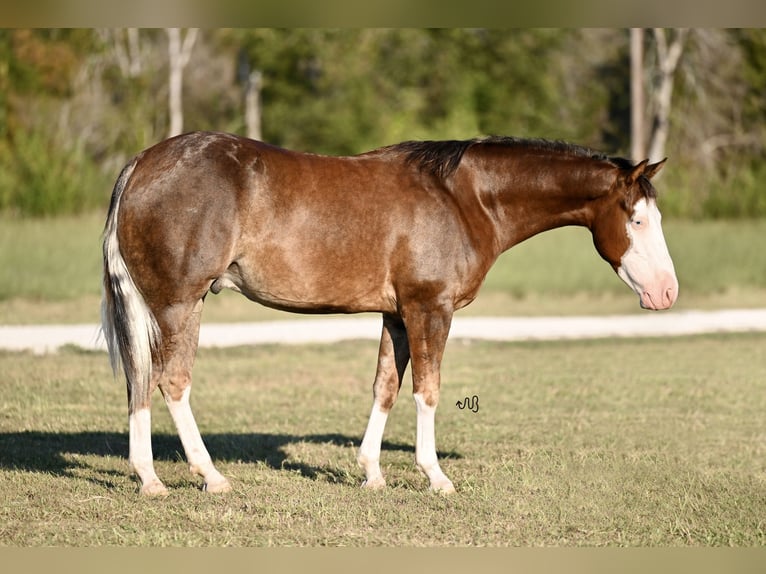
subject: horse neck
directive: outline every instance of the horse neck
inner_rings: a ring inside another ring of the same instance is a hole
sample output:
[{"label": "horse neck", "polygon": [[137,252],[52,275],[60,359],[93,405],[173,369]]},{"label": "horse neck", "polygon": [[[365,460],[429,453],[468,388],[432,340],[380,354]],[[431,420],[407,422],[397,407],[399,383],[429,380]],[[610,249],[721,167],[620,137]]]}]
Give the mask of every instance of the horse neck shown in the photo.
[{"label": "horse neck", "polygon": [[503,160],[480,161],[472,166],[470,161],[465,163],[472,171],[474,191],[492,223],[498,254],[534,235],[552,229],[569,225],[590,226],[596,215],[598,200],[608,194],[614,182],[616,168],[605,162],[587,158],[510,155]]}]

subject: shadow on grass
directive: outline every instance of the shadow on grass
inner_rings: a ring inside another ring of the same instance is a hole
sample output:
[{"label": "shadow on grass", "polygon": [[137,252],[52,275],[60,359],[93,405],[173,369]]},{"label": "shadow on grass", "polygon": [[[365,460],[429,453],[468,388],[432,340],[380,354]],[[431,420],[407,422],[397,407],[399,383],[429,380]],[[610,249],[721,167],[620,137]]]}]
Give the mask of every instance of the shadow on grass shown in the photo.
[{"label": "shadow on grass", "polygon": [[[73,461],[68,455],[114,456],[127,458],[128,448],[128,433],[104,432],[60,432],[26,431],[0,433],[0,468],[49,473],[62,476],[72,476],[74,470],[85,465],[80,461]],[[328,444],[336,446],[358,448],[359,438],[335,433],[302,435],[255,433],[220,433],[204,435],[203,439],[215,462],[263,463],[274,469],[300,473],[304,477],[315,480],[322,479],[331,482],[348,482],[346,473],[327,466],[316,466],[290,460],[286,447],[296,443]],[[156,433],[151,436],[155,461],[176,461],[185,460],[181,443],[176,435]],[[383,441],[382,451],[401,451],[414,453],[414,446]],[[452,452],[438,452],[441,458],[461,458],[460,454]]]}]

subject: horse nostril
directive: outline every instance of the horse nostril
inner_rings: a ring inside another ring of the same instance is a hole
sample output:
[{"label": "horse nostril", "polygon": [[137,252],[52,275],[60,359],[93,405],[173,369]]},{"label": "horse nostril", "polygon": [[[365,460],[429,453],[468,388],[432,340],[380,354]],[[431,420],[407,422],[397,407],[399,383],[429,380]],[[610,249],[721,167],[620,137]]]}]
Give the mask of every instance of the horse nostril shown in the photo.
[{"label": "horse nostril", "polygon": [[668,287],[665,292],[664,294],[665,300],[664,302],[669,306],[673,304],[675,297],[674,289],[672,287]]}]

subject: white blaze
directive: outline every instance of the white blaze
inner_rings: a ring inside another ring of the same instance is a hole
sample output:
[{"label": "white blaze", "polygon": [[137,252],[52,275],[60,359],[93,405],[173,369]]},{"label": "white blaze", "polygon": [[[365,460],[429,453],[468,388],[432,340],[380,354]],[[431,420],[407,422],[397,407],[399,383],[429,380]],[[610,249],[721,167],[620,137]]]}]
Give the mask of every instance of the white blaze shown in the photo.
[{"label": "white blaze", "polygon": [[617,271],[618,275],[639,295],[642,307],[655,310],[671,308],[678,295],[678,283],[672,261],[662,232],[661,215],[654,201],[642,198],[635,204],[633,216],[627,224],[627,232],[631,244],[621,260],[621,264]]}]

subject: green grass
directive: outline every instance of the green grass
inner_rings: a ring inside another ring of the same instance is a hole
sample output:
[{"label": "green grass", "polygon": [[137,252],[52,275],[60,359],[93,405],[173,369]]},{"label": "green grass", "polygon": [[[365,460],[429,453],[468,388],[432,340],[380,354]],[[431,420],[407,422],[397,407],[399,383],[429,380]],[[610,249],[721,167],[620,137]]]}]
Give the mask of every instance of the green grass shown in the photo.
[{"label": "green grass", "polygon": [[[437,443],[443,467],[459,491],[452,497],[433,495],[414,466],[415,411],[408,381],[388,422],[381,461],[390,486],[382,492],[363,492],[355,457],[369,411],[377,345],[366,342],[290,347],[269,346],[199,351],[192,401],[200,428],[219,469],[232,479],[233,492],[220,496],[199,492],[199,481],[189,476],[173,426],[158,394],[154,406],[154,446],[158,472],[172,491],[165,500],[139,498],[135,481],[127,475],[127,418],[123,383],[113,381],[105,354],[68,349],[56,355],[0,354],[0,545],[329,546],[407,545],[412,546],[763,546],[766,542],[766,364],[761,358],[766,334],[743,334],[664,339],[572,341],[541,343],[487,343],[450,341],[444,360],[442,401],[437,416]],[[456,400],[478,394],[479,412],[456,409]]]},{"label": "green grass", "polygon": [[[97,322],[99,318],[101,259],[100,235],[103,223],[101,214],[33,220],[0,218],[0,324],[71,322]],[[515,247],[502,256],[490,272],[478,299],[461,313],[474,315],[513,315],[623,313],[639,311],[637,299],[596,253],[587,229],[565,228],[541,234]],[[766,250],[762,249],[766,220],[691,222],[670,220],[665,223],[667,239],[680,281],[679,309],[766,306]],[[230,292],[207,298],[205,321],[234,321],[288,318],[292,315],[266,309]]]},{"label": "green grass", "polygon": [[91,214],[86,216],[71,216],[52,218],[30,219],[0,218],[0,300],[23,298],[33,301],[70,300],[83,296],[100,294],[101,253],[100,236],[103,225],[102,215]]}]

